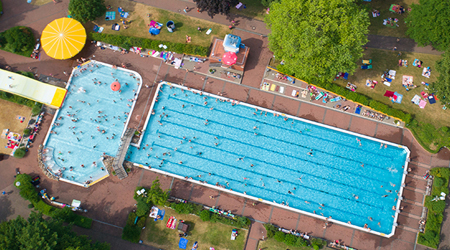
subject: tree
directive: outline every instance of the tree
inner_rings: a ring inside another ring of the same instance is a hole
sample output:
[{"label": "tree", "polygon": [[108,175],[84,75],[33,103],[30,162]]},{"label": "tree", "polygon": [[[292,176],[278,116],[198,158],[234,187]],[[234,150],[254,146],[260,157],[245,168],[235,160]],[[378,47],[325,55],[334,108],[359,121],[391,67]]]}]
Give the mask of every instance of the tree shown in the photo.
[{"label": "tree", "polygon": [[47,220],[42,218],[42,214],[38,213],[32,212],[27,220],[26,220],[19,216],[16,219],[0,223],[0,249],[21,249],[30,250],[34,249],[45,250],[73,249],[108,250],[110,249],[109,244],[103,243],[93,243],[85,236],[79,236],[74,232],[72,231],[70,226],[64,226],[62,220],[54,219],[51,218]]},{"label": "tree", "polygon": [[442,56],[441,60],[437,61],[436,64],[436,69],[439,73],[439,76],[437,77],[437,81],[432,84],[432,87],[437,95],[441,102],[447,105],[450,99],[450,47]]},{"label": "tree", "polygon": [[86,23],[86,22],[95,20],[98,17],[102,16],[106,11],[106,7],[104,1],[105,0],[71,0],[68,7],[69,11],[69,12],[73,17],[75,19],[81,22],[82,23]]},{"label": "tree", "polygon": [[269,7],[272,2],[280,2],[280,0],[261,0],[261,4],[266,7]]},{"label": "tree", "polygon": [[266,16],[266,22],[271,30],[269,37],[269,47],[276,57],[284,62],[280,69],[286,73],[293,74],[297,77],[311,83],[328,82],[339,72],[346,72],[351,73],[355,72],[357,66],[356,62],[363,56],[363,45],[367,43],[367,37],[369,21],[367,12],[361,9],[353,2],[356,0],[282,0],[278,2],[273,2],[270,6],[270,14]]},{"label": "tree", "polygon": [[420,0],[418,4],[411,4],[412,11],[406,19],[408,29],[406,33],[408,35],[412,38],[421,46],[426,46],[431,44],[435,49],[442,51],[446,50],[450,45],[450,10],[448,1],[434,0]]},{"label": "tree", "polygon": [[169,191],[171,190],[164,191],[161,189],[159,180],[157,177],[152,183],[152,185],[148,193],[147,203],[152,203],[156,205],[163,206],[167,200],[169,196]]},{"label": "tree", "polygon": [[8,51],[15,53],[18,52],[24,52],[33,48],[35,44],[34,36],[30,28],[22,26],[18,26],[11,28],[4,32],[4,36],[3,43],[7,42],[6,43],[5,46],[5,50]]},{"label": "tree", "polygon": [[227,15],[229,12],[231,7],[232,7],[236,6],[239,2],[239,0],[195,0],[193,1],[197,4],[197,8],[201,11],[207,11],[208,15],[212,18],[213,18],[215,14],[223,14]]}]

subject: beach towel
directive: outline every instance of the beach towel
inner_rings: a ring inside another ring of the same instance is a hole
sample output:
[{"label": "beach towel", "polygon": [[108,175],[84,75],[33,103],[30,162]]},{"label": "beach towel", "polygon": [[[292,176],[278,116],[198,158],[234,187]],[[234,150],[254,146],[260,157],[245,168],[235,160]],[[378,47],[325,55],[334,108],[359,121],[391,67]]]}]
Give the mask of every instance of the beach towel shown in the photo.
[{"label": "beach towel", "polygon": [[338,97],[336,97],[330,100],[330,102],[336,102],[342,99],[341,98],[339,95]]},{"label": "beach towel", "polygon": [[372,60],[370,59],[368,60],[362,60],[362,63],[365,64],[371,64],[372,62]]},{"label": "beach towel", "polygon": [[211,27],[210,29],[207,30],[206,35],[210,35],[212,31]]},{"label": "beach towel", "polygon": [[106,12],[105,20],[114,20],[115,18],[115,11],[108,11],[110,12]]},{"label": "beach towel", "polygon": [[428,95],[428,100],[430,104],[432,104],[436,103],[436,99],[435,99],[434,95],[430,95],[429,97]]},{"label": "beach towel", "polygon": [[403,95],[396,92],[395,91],[393,98],[393,102],[398,103],[400,104],[402,101]]},{"label": "beach towel", "polygon": [[263,82],[262,86],[261,84],[261,89],[267,91],[269,91],[270,85],[269,83],[265,82]]},{"label": "beach towel", "polygon": [[270,91],[275,91],[275,90],[277,86],[278,85],[272,84],[270,88]]},{"label": "beach towel", "polygon": [[386,97],[393,97],[395,93],[395,92],[390,91],[386,91],[384,95]]},{"label": "beach towel", "polygon": [[128,12],[121,12],[120,15],[122,18],[128,18],[129,14]]},{"label": "beach towel", "polygon": [[166,227],[169,228],[170,228],[173,222],[174,218],[172,215],[168,220],[167,224],[166,222]]},{"label": "beach towel", "polygon": [[396,73],[396,71],[394,70],[389,70],[389,72],[388,73],[391,79],[395,79]]},{"label": "beach towel", "polygon": [[383,84],[387,86],[391,86],[391,83],[390,83],[386,81],[384,81]]},{"label": "beach towel", "polygon": [[413,66],[418,66],[419,59],[415,59],[413,62]]},{"label": "beach towel", "polygon": [[422,100],[420,100],[419,105],[420,108],[423,109],[424,109],[427,103],[426,101]]},{"label": "beach towel", "polygon": [[282,86],[280,86],[279,91],[279,93],[283,94],[284,93],[284,89],[286,89]]},{"label": "beach towel", "polygon": [[348,80],[348,78],[349,74],[347,73],[346,72],[343,76],[343,79]]},{"label": "beach towel", "polygon": [[412,99],[411,102],[417,105],[419,105],[420,101],[421,100],[419,95],[415,95]]},{"label": "beach towel", "polygon": [[321,98],[323,98],[321,97],[325,94],[322,92],[321,92],[316,96],[315,100],[319,100]]},{"label": "beach towel", "polygon": [[186,249],[187,247],[188,240],[184,238],[180,238],[179,244],[179,248],[182,249]]},{"label": "beach towel", "polygon": [[118,25],[117,23],[112,25],[112,30],[119,31],[120,29],[120,25]]},{"label": "beach towel", "polygon": [[355,110],[355,113],[358,114],[362,113],[361,112],[361,110],[362,106],[360,105],[359,104]]},{"label": "beach towel", "polygon": [[423,69],[422,76],[427,77],[425,78],[429,78],[431,74],[431,70],[430,67],[427,67]]},{"label": "beach towel", "polygon": [[170,229],[175,229],[176,227],[176,225],[177,219],[174,219],[171,226],[170,225]]}]

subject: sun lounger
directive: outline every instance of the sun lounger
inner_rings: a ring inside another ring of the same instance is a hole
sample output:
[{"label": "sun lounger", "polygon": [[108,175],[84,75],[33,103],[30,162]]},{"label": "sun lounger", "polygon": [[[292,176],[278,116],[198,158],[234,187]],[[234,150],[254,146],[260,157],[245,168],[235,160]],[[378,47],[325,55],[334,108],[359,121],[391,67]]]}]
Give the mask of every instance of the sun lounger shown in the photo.
[{"label": "sun lounger", "polygon": [[276,91],[277,85],[273,84],[272,84],[270,88],[270,91]]},{"label": "sun lounger", "polygon": [[362,106],[360,105],[359,104],[355,110],[355,114],[360,114],[361,112],[361,110]]},{"label": "sun lounger", "polygon": [[316,96],[315,100],[318,100],[323,97],[324,93],[322,92],[321,92]]},{"label": "sun lounger", "polygon": [[342,99],[341,98],[339,95],[338,97],[336,97],[330,100],[330,102],[336,102]]}]

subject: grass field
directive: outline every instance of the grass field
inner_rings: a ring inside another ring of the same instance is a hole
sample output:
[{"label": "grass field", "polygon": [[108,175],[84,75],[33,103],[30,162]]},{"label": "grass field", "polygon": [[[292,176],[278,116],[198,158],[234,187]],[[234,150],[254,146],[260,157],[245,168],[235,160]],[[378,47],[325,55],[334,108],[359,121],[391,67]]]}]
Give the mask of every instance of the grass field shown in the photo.
[{"label": "grass field", "polygon": [[[3,112],[0,112],[0,133],[4,129],[8,129],[13,132],[19,133],[19,134],[23,135],[23,130],[25,129],[30,117],[31,112],[31,108],[24,105],[21,105],[4,100],[0,99],[0,107],[2,107]],[[12,150],[8,148],[5,148],[7,141],[8,140],[0,138],[0,153],[6,154],[10,154]],[[26,120],[21,124],[17,118],[17,116],[25,116]]]},{"label": "grass field", "polygon": [[157,222],[150,219],[147,220],[146,227],[141,235],[141,237],[145,244],[164,249],[179,249],[178,246],[179,240],[178,231],[167,228],[166,225],[170,216],[175,216],[177,220],[183,220],[190,225],[187,238],[189,241],[187,247],[190,250],[194,242],[198,240],[198,250],[209,250],[211,246],[217,249],[244,249],[245,241],[246,240],[248,231],[240,229],[238,231],[238,237],[234,241],[230,239],[233,227],[219,223],[203,222],[199,217],[191,215],[182,215],[177,213],[173,210],[166,207],[166,213],[163,221],[158,220]]},{"label": "grass field", "polygon": [[266,7],[265,7],[261,4],[261,0],[241,0],[239,1],[246,5],[246,9],[241,8],[240,10],[236,9],[233,5],[230,12],[234,14],[245,16],[256,19],[260,20],[264,20],[264,16],[266,13]]},{"label": "grass field", "polygon": [[[407,29],[406,24],[404,20],[408,14],[408,9],[412,3],[418,3],[418,0],[402,0],[398,1],[382,0],[375,1],[369,2],[364,2],[360,5],[368,10],[371,23],[369,27],[369,32],[370,34],[386,36],[397,37],[408,37],[405,33]],[[383,19],[386,19],[390,17],[399,19],[398,23],[399,27],[393,28],[383,25]],[[393,4],[398,4],[404,7],[406,11],[405,13],[401,14],[394,13],[389,11],[390,5]],[[380,16],[376,17],[372,17],[372,12],[374,9],[380,11]]]},{"label": "grass field", "polygon": [[[112,11],[116,11],[116,18],[112,21],[106,21],[104,16],[97,19],[92,23],[86,25],[87,31],[92,31],[94,24],[104,27],[103,33],[109,34],[129,36],[145,38],[166,41],[181,43],[186,43],[186,35],[190,36],[194,45],[209,46],[214,36],[222,38],[228,33],[232,33],[227,26],[194,18],[181,14],[167,11],[131,1],[119,0],[107,0],[105,5],[112,5]],[[164,24],[159,35],[155,36],[150,35],[148,23],[153,20]],[[129,21],[128,29],[124,29],[120,16],[117,10],[119,6],[129,13],[129,17],[125,20]],[[170,33],[166,27],[166,23],[170,20],[174,21],[176,27],[174,32]],[[115,22],[121,26],[119,31],[112,30],[111,27]],[[206,31],[211,27],[212,31],[211,35],[206,35]],[[202,31],[200,32],[196,29],[200,27]]]},{"label": "grass field", "polygon": [[[432,105],[428,103],[424,109],[420,109],[417,105],[413,104],[411,100],[416,94],[420,96],[421,91],[429,92],[421,82],[431,83],[436,80],[438,74],[435,70],[435,62],[441,57],[436,55],[413,53],[408,53],[402,52],[402,56],[398,56],[398,52],[375,49],[367,49],[363,59],[372,59],[373,69],[367,70],[357,69],[354,75],[349,77],[348,81],[358,86],[357,92],[362,93],[374,99],[414,115],[419,122],[430,122],[438,128],[444,125],[448,125],[450,118],[450,111],[442,109],[442,105],[438,102]],[[392,82],[390,88],[381,82],[381,74],[388,69],[397,71],[396,77]],[[403,95],[403,100],[401,104],[393,103],[388,98],[383,96],[386,90],[397,92]],[[422,68],[411,66],[415,58],[420,59],[425,67],[431,67],[432,72],[430,78],[425,78],[422,74]],[[408,75],[413,76],[414,84],[419,87],[407,91],[402,85],[402,75]],[[365,86],[366,79],[377,80],[378,82],[377,86],[373,89]],[[409,67],[398,66],[398,62],[399,58],[408,60]],[[344,80],[338,80],[335,82],[341,85],[344,85],[348,82]]]}]

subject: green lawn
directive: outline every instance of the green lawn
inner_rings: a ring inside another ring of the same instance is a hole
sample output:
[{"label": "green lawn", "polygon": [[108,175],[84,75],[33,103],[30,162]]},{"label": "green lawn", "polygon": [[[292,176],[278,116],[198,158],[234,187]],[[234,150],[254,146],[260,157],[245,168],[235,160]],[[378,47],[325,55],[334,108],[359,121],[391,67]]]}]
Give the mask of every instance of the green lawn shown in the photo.
[{"label": "green lawn", "polygon": [[[113,21],[106,21],[104,16],[97,19],[92,23],[87,25],[86,29],[90,32],[95,24],[105,28],[102,33],[146,38],[179,43],[186,43],[186,35],[190,36],[193,44],[208,47],[211,43],[213,37],[223,38],[228,33],[232,33],[227,26],[190,17],[185,15],[167,11],[131,1],[119,0],[106,0],[106,4],[111,6],[116,12],[116,19]],[[164,24],[160,34],[156,36],[150,36],[148,23],[153,20]],[[127,25],[129,29],[124,29],[117,11],[118,6],[120,6],[131,15],[126,20],[132,23]],[[174,21],[176,27],[175,32],[171,33],[166,29],[166,23],[170,20]],[[112,31],[111,26],[115,23],[122,25],[119,31]],[[210,27],[212,31],[210,35],[206,35],[206,32]],[[196,29],[199,27],[203,30],[200,32]]]},{"label": "green lawn", "polygon": [[266,9],[268,9],[261,4],[261,0],[241,0],[239,1],[246,5],[246,9],[240,8],[242,9],[238,10],[233,6],[232,5],[231,12],[231,13],[249,17],[252,18],[260,20],[264,20],[264,16],[266,13]]},{"label": "green lawn", "polygon": [[[399,37],[408,37],[405,33],[407,29],[406,24],[404,20],[408,14],[408,9],[412,3],[418,3],[418,0],[401,0],[397,1],[383,0],[375,0],[371,2],[365,2],[361,3],[362,7],[366,8],[369,13],[370,21],[369,32],[370,34],[386,36]],[[386,19],[390,17],[399,19],[398,23],[399,27],[393,28],[383,25],[383,19]],[[406,11],[405,13],[401,14],[394,13],[389,11],[390,5],[393,4],[398,4],[404,7]],[[374,9],[380,11],[380,16],[376,17],[372,17],[372,12]]]},{"label": "green lawn", "polygon": [[[413,114],[418,122],[427,122],[432,124],[438,128],[444,125],[448,125],[450,118],[450,112],[442,109],[442,105],[438,102],[432,105],[428,103],[424,109],[420,109],[417,105],[413,104],[411,101],[415,94],[420,95],[421,91],[428,92],[422,82],[433,83],[438,75],[434,67],[436,60],[440,59],[440,56],[434,55],[414,53],[404,53],[398,58],[398,52],[385,50],[373,49],[367,49],[363,59],[372,59],[373,69],[367,70],[357,69],[354,75],[349,77],[348,82],[342,79],[335,82],[343,86],[350,82],[358,86],[357,92],[362,93],[376,100],[389,105],[406,112]],[[380,77],[386,69],[397,70],[396,78],[392,82],[390,87],[383,84]],[[422,76],[422,68],[411,66],[415,58],[420,59],[425,67],[430,66],[432,70],[431,77],[427,78]],[[393,103],[388,98],[383,96],[386,90],[397,92],[403,95],[403,100],[401,104]],[[413,76],[414,84],[419,87],[407,91],[402,85],[402,75],[408,75]],[[365,86],[366,79],[377,80],[378,82],[377,86],[373,89]],[[408,59],[408,67],[398,66],[398,59]]]},{"label": "green lawn", "polygon": [[209,250],[210,246],[216,249],[244,249],[245,241],[246,240],[248,231],[240,229],[238,231],[238,237],[234,241],[230,240],[231,232],[234,227],[228,226],[220,223],[204,222],[197,216],[189,215],[182,215],[177,213],[173,210],[166,207],[166,213],[163,221],[159,220],[156,222],[149,218],[146,223],[146,227],[141,235],[141,239],[147,244],[158,248],[167,249],[178,249],[178,244],[179,240],[178,231],[167,228],[166,224],[170,216],[175,216],[177,220],[184,220],[190,227],[187,239],[189,240],[187,249],[190,249],[195,241],[198,241],[198,250]]}]

